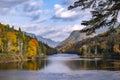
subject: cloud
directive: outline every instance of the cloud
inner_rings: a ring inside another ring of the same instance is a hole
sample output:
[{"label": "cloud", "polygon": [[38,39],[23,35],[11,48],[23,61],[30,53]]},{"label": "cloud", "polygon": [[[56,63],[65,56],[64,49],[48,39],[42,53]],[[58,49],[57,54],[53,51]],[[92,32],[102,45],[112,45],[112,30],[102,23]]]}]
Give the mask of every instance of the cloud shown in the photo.
[{"label": "cloud", "polygon": [[4,15],[9,13],[12,9],[12,7],[13,9],[15,5],[16,6],[25,2],[27,1],[25,0],[0,0],[0,11],[1,9],[0,14]]},{"label": "cloud", "polygon": [[42,14],[42,10],[34,10],[36,11],[27,12],[26,11],[25,16],[32,18],[31,20],[33,21],[34,20],[38,20],[41,14]]},{"label": "cloud", "polygon": [[22,31],[25,31],[29,33],[33,33],[37,35],[40,35],[46,38],[49,38],[56,41],[61,41],[68,37],[71,31],[72,32],[73,31],[71,27],[73,27],[71,25],[63,26],[57,25],[59,26],[54,25],[54,26],[49,25],[45,25],[42,23],[31,23],[27,24],[23,24],[21,27]]},{"label": "cloud", "polygon": [[[7,13],[8,13],[7,17],[5,14],[4,19],[7,20],[8,18],[9,23],[15,26],[16,29],[18,29],[18,27],[21,27],[22,30],[27,32],[29,33],[33,33],[37,35],[40,35],[44,37],[52,39],[57,41],[61,41],[68,37],[70,33],[74,30],[82,29],[85,26],[81,26],[80,24],[82,20],[90,18],[89,13],[86,9],[86,11],[82,11],[79,9],[67,10],[67,6],[66,8],[65,5],[61,4],[62,5],[57,4],[53,4],[54,7],[53,10],[49,8],[47,8],[52,4],[50,3],[45,4],[43,1],[45,0],[1,0],[0,3],[2,7],[0,7],[1,10],[0,15],[2,12]],[[71,2],[75,0],[61,0],[64,1],[70,4]],[[48,5],[47,6],[47,7],[45,6],[42,9],[43,5]],[[48,14],[50,15],[45,15]],[[52,16],[52,21],[51,19]],[[68,22],[65,21],[67,20]],[[52,0],[48,0],[50,1]],[[2,21],[2,18],[1,19]],[[63,21],[60,21],[61,20]]]},{"label": "cloud", "polygon": [[[86,26],[81,26],[80,24],[77,24],[73,25],[69,25],[65,26],[67,25],[61,26],[58,25],[57,27],[56,25],[51,27],[52,26],[47,26],[43,28],[37,30],[39,30],[38,36],[39,35],[40,35],[46,38],[49,38],[56,41],[61,41],[68,37],[72,31],[76,30],[80,30]],[[43,26],[42,25],[42,27],[43,27]]]},{"label": "cloud", "polygon": [[49,38],[53,40],[60,41],[61,41],[68,37],[70,33],[71,31],[72,33],[71,27],[70,27],[66,26],[68,27],[63,27],[56,29],[55,28],[52,30],[50,30],[41,34],[43,37]]},{"label": "cloud", "polygon": [[70,10],[69,10],[65,7],[61,6],[63,5],[55,4],[54,7],[55,12],[53,17],[51,18],[54,20],[68,21],[73,21],[71,22],[78,20],[79,20],[80,24],[82,20],[87,20],[91,18],[91,12],[90,14],[91,9],[82,10],[79,8],[74,9]]},{"label": "cloud", "polygon": [[[1,0],[0,3],[0,11],[1,9],[0,14],[5,15],[12,15],[23,16],[31,18],[32,21],[35,20],[39,19],[40,15],[42,14],[43,10],[41,10],[41,6],[43,5],[43,0]],[[45,14],[45,11],[44,12]]]},{"label": "cloud", "polygon": [[31,0],[25,3],[24,4],[24,10],[25,12],[29,12],[37,10],[39,10],[42,5],[43,5],[43,1],[41,0],[37,1],[39,0],[35,1],[37,0]]},{"label": "cloud", "polygon": [[62,0],[62,4],[67,5],[71,5],[76,1],[78,0]]},{"label": "cloud", "polygon": [[84,26],[79,24],[75,24],[72,28],[72,30],[80,30],[86,27]]},{"label": "cloud", "polygon": [[15,6],[24,2],[26,2],[26,0],[0,0],[0,7],[3,8],[9,8]]},{"label": "cloud", "polygon": [[23,15],[31,18],[32,22],[34,20],[38,20],[43,11],[42,12],[41,8],[43,4],[43,0],[32,0],[25,2],[22,6],[21,4]]},{"label": "cloud", "polygon": [[68,10],[60,5],[59,4],[55,4],[54,6],[55,12],[55,14],[53,18],[56,19],[66,19],[64,20],[68,19],[71,20],[69,19],[73,19],[77,18],[78,14],[79,16],[79,11],[72,10]]}]

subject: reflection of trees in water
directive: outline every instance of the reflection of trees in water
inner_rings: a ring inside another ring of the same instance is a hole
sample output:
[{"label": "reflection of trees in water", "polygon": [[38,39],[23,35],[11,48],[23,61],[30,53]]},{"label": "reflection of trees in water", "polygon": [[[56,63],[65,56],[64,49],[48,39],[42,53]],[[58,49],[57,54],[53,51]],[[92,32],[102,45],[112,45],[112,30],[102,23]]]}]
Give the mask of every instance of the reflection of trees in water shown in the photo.
[{"label": "reflection of trees in water", "polygon": [[14,69],[21,70],[41,70],[39,69],[44,68],[47,63],[47,61],[45,60],[36,60],[32,61],[21,62],[9,63],[0,63],[0,70],[16,70]]},{"label": "reflection of trees in water", "polygon": [[113,66],[114,67],[116,71],[120,70],[120,61],[118,60],[119,61],[112,62]]},{"label": "reflection of trees in water", "polygon": [[[82,59],[84,60],[74,60],[64,61],[64,62],[70,69],[75,70],[116,70],[114,71],[120,70],[120,60],[114,60],[110,59],[102,60],[86,60]],[[49,64],[50,62],[46,60],[35,60],[33,61],[20,62],[10,63],[0,63],[0,70],[16,70],[14,69],[21,70],[39,70],[43,68]]]},{"label": "reflection of trees in water", "polygon": [[28,70],[39,70],[45,66],[45,62],[47,61],[44,60],[36,60],[32,61],[29,61],[25,63],[25,69]]},{"label": "reflection of trees in water", "polygon": [[[73,70],[120,70],[120,61],[118,62],[114,61],[102,60],[72,60],[70,61],[66,61],[66,64]],[[114,64],[113,65],[113,63],[114,63]]]},{"label": "reflection of trees in water", "polygon": [[27,65],[28,68],[26,69],[31,70],[38,70],[38,65],[36,61],[29,61],[28,60]]},{"label": "reflection of trees in water", "polygon": [[13,63],[0,63],[0,70],[12,70],[17,69],[22,70],[23,68],[23,66],[24,62],[15,62]]}]

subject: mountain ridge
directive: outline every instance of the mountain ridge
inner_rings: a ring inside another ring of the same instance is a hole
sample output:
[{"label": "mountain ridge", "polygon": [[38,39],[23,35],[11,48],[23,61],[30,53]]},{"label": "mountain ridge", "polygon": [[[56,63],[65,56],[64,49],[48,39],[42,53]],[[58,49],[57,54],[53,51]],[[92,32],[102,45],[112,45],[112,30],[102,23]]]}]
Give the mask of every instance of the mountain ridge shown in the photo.
[{"label": "mountain ridge", "polygon": [[120,56],[120,25],[116,28],[114,28],[107,31],[103,33],[99,34],[94,37],[90,38],[87,38],[77,42],[68,44],[60,48],[59,49],[60,52],[67,53],[76,53],[84,57],[111,57],[115,58]]},{"label": "mountain ridge", "polygon": [[72,32],[69,37],[65,39],[65,40],[58,44],[57,48],[59,48],[67,45],[68,44],[76,42],[86,38],[93,37],[95,34],[94,33],[90,35],[86,35],[86,33],[83,33],[79,31],[81,30],[76,30]]},{"label": "mountain ridge", "polygon": [[8,62],[15,61],[19,61],[26,60],[38,57],[45,56],[51,54],[56,53],[56,49],[50,47],[46,44],[45,44],[40,41],[39,41],[34,37],[32,37],[28,35],[21,31],[20,27],[19,30],[15,30],[14,27],[8,26],[10,25],[5,25],[1,23],[0,24],[0,62],[4,62],[4,61]]},{"label": "mountain ridge", "polygon": [[55,48],[59,43],[59,42],[54,41],[50,39],[42,37],[43,36],[32,34],[34,33],[30,33],[24,32],[26,34],[34,38],[35,38],[40,41],[46,44],[51,47]]},{"label": "mountain ridge", "polygon": [[[68,38],[67,38],[61,42],[60,42],[56,48],[58,49],[67,45],[73,43],[80,41],[84,39],[93,37],[97,35],[107,31],[108,29],[109,31],[109,27],[107,26],[103,26],[105,27],[100,27],[102,28],[98,29],[93,33],[89,35],[86,35],[89,33],[85,32],[81,32],[81,30],[75,30],[70,34]],[[113,28],[117,28],[115,27],[119,26],[120,23],[116,23]],[[86,29],[90,27],[88,27],[83,28]]]}]

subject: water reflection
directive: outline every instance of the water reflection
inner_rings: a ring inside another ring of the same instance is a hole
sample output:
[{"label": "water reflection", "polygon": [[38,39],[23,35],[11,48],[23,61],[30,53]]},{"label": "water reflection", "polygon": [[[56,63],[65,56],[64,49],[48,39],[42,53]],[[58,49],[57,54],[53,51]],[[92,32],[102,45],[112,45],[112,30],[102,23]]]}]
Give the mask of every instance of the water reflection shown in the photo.
[{"label": "water reflection", "polygon": [[53,72],[51,73],[66,73],[67,71],[67,73],[71,71],[71,70],[67,64],[64,64],[66,63],[62,60],[55,60],[52,59],[47,61],[47,63],[48,61],[47,66],[46,66],[41,70],[40,71],[42,72],[49,73]]},{"label": "water reflection", "polygon": [[46,62],[46,60],[35,60],[33,61],[20,62],[8,63],[0,63],[0,70],[39,70],[45,66]]},{"label": "water reflection", "polygon": [[50,56],[48,58],[44,59],[37,60],[24,62],[10,63],[3,63],[5,64],[0,63],[0,70],[31,70],[38,71],[38,70],[42,72],[47,72],[60,73],[64,73],[68,72],[67,73],[75,71],[84,70],[108,70],[119,71],[120,69],[120,60],[108,59],[104,59],[88,58],[80,58],[79,56],[72,54],[58,54]]}]

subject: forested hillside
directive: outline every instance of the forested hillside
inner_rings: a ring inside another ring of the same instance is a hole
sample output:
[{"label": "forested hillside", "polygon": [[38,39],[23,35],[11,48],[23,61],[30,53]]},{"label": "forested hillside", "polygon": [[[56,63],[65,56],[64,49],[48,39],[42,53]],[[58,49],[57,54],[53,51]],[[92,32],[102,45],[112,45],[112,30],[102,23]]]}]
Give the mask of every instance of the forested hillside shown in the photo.
[{"label": "forested hillside", "polygon": [[69,44],[66,46],[60,48],[58,49],[62,52],[75,53],[77,53],[84,56],[85,57],[116,57],[120,56],[120,25],[118,28],[114,29],[114,28],[109,30],[109,31],[103,33],[96,36],[92,38],[90,38],[84,39],[78,42]]},{"label": "forested hillside", "polygon": [[89,35],[88,35],[85,33],[81,32],[81,30],[76,30],[72,32],[69,37],[65,39],[65,40],[58,44],[56,48],[59,48],[64,46],[68,44],[74,43],[87,38],[93,37],[97,34],[93,33]]},{"label": "forested hillside", "polygon": [[0,23],[0,59],[7,59],[3,56],[12,55],[13,55],[13,54],[17,56],[19,55],[20,56],[28,58],[38,57],[43,55],[47,55],[50,54],[55,53],[55,49],[51,48],[45,44],[41,42],[40,42],[36,39],[29,36],[22,32],[20,28],[18,29],[20,30],[15,30],[13,25],[13,27],[8,26],[10,25],[5,25]]}]

